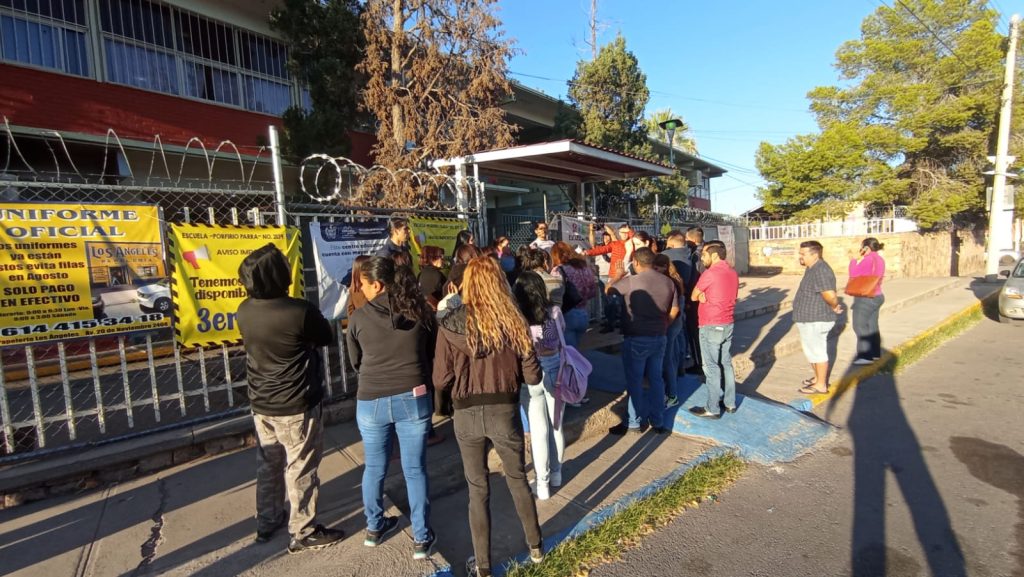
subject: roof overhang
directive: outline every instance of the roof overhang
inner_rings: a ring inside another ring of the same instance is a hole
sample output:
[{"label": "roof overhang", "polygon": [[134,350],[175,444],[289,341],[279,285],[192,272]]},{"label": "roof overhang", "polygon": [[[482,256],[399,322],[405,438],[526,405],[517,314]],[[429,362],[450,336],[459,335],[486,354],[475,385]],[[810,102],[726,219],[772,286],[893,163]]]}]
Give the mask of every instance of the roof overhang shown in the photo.
[{"label": "roof overhang", "polygon": [[565,183],[585,183],[635,179],[644,177],[667,176],[673,174],[673,169],[669,166],[571,140],[563,140],[488,151],[456,158],[435,160],[431,165],[435,168],[475,165],[487,173],[511,176],[546,182]]}]

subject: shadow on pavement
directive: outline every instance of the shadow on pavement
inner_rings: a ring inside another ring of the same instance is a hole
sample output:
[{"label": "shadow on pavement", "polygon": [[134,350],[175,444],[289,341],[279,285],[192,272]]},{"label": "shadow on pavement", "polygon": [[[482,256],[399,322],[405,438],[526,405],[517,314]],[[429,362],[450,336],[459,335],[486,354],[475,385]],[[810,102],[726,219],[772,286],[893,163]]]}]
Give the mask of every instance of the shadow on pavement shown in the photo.
[{"label": "shadow on pavement", "polygon": [[[975,277],[970,284],[969,288],[980,301],[989,295],[1001,289],[1004,279],[994,282],[987,282],[984,277]],[[998,299],[994,298],[989,301],[983,301],[983,314],[990,320],[999,322],[998,305]]]},{"label": "shadow on pavement", "polygon": [[914,574],[920,569],[912,558],[888,545],[886,536],[888,503],[886,495],[886,486],[890,473],[895,480],[909,511],[922,550],[930,569],[929,574],[955,577],[967,575],[963,552],[952,528],[950,518],[932,475],[924,459],[921,446],[902,408],[896,378],[890,374],[879,374],[853,388],[847,384],[853,380],[848,378],[857,367],[852,366],[833,397],[829,401],[824,418],[830,420],[838,402],[848,395],[854,395],[847,425],[854,446],[854,515],[850,558],[853,577]]},{"label": "shadow on pavement", "polygon": [[[139,564],[130,574],[166,572],[242,540],[251,540],[255,532],[254,509],[255,450],[251,448],[194,464],[170,474],[156,474],[125,491],[111,490],[109,497],[95,495],[92,501],[77,508],[0,534],[0,574],[9,574],[90,545],[138,526],[153,526],[153,537],[159,541],[142,543]],[[244,519],[207,533],[201,520],[193,521],[184,510],[220,495],[240,492],[253,493],[244,503],[249,508]],[[271,543],[247,546],[204,569],[201,574],[212,575],[237,574],[281,553],[288,542],[287,531],[282,529]],[[323,484],[320,493],[320,514],[318,521],[329,526],[362,505],[358,500],[346,509],[330,508],[334,500],[352,492],[352,487],[359,487],[361,472],[360,468]],[[40,512],[55,505],[54,500],[46,500],[5,511],[0,521]],[[176,538],[192,539],[188,544],[164,555],[157,546],[167,532],[174,530]],[[188,532],[170,524],[184,522],[194,527],[194,531]],[[67,500],[84,498],[76,495]]]}]

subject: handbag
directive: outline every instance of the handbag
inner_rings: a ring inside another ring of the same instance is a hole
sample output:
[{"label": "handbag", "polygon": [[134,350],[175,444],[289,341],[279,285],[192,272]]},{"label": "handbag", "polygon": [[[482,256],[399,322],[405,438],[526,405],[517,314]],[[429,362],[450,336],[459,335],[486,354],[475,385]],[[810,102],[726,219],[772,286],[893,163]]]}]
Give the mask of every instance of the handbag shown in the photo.
[{"label": "handbag", "polygon": [[[560,365],[556,379],[556,385],[554,394],[555,402],[554,428],[559,429],[561,425],[561,420],[565,403],[579,403],[586,395],[588,378],[593,369],[592,365],[579,350],[574,347],[566,345],[561,324],[556,317],[556,327],[561,345]],[[561,316],[560,310],[556,315]]]},{"label": "handbag", "polygon": [[852,277],[849,279],[844,292],[849,296],[858,297],[873,297],[875,294],[875,290],[881,278],[880,276],[866,275],[864,276]]}]

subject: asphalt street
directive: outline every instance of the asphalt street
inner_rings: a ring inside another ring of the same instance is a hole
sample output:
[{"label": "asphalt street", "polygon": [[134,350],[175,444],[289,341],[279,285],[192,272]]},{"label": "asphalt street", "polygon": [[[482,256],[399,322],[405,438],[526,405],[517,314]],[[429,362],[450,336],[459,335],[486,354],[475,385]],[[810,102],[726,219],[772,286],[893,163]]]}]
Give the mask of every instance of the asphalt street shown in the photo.
[{"label": "asphalt street", "polygon": [[815,412],[838,428],[834,441],[795,462],[771,467],[752,467],[731,489],[678,517],[674,522],[649,536],[620,561],[597,568],[593,577],[744,576],[961,576],[1024,577],[1024,377],[1024,326],[1006,326],[987,319],[897,376],[877,375],[833,402],[816,407]]}]

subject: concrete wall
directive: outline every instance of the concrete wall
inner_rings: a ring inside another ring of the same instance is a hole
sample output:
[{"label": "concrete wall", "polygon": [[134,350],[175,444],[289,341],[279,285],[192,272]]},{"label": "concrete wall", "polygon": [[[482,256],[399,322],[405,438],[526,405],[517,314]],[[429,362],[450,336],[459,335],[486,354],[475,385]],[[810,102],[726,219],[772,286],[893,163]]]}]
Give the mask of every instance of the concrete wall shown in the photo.
[{"label": "concrete wall", "polygon": [[[882,254],[887,262],[887,276],[894,278],[914,278],[964,276],[984,271],[984,239],[968,231],[948,232],[883,234],[875,237],[886,246]],[[750,240],[749,263],[752,271],[798,274],[803,270],[798,261],[798,250],[800,242],[809,239],[787,239],[783,240]],[[863,237],[833,237],[817,239],[824,246],[824,257],[839,273],[844,274],[849,261],[857,255]]]}]

